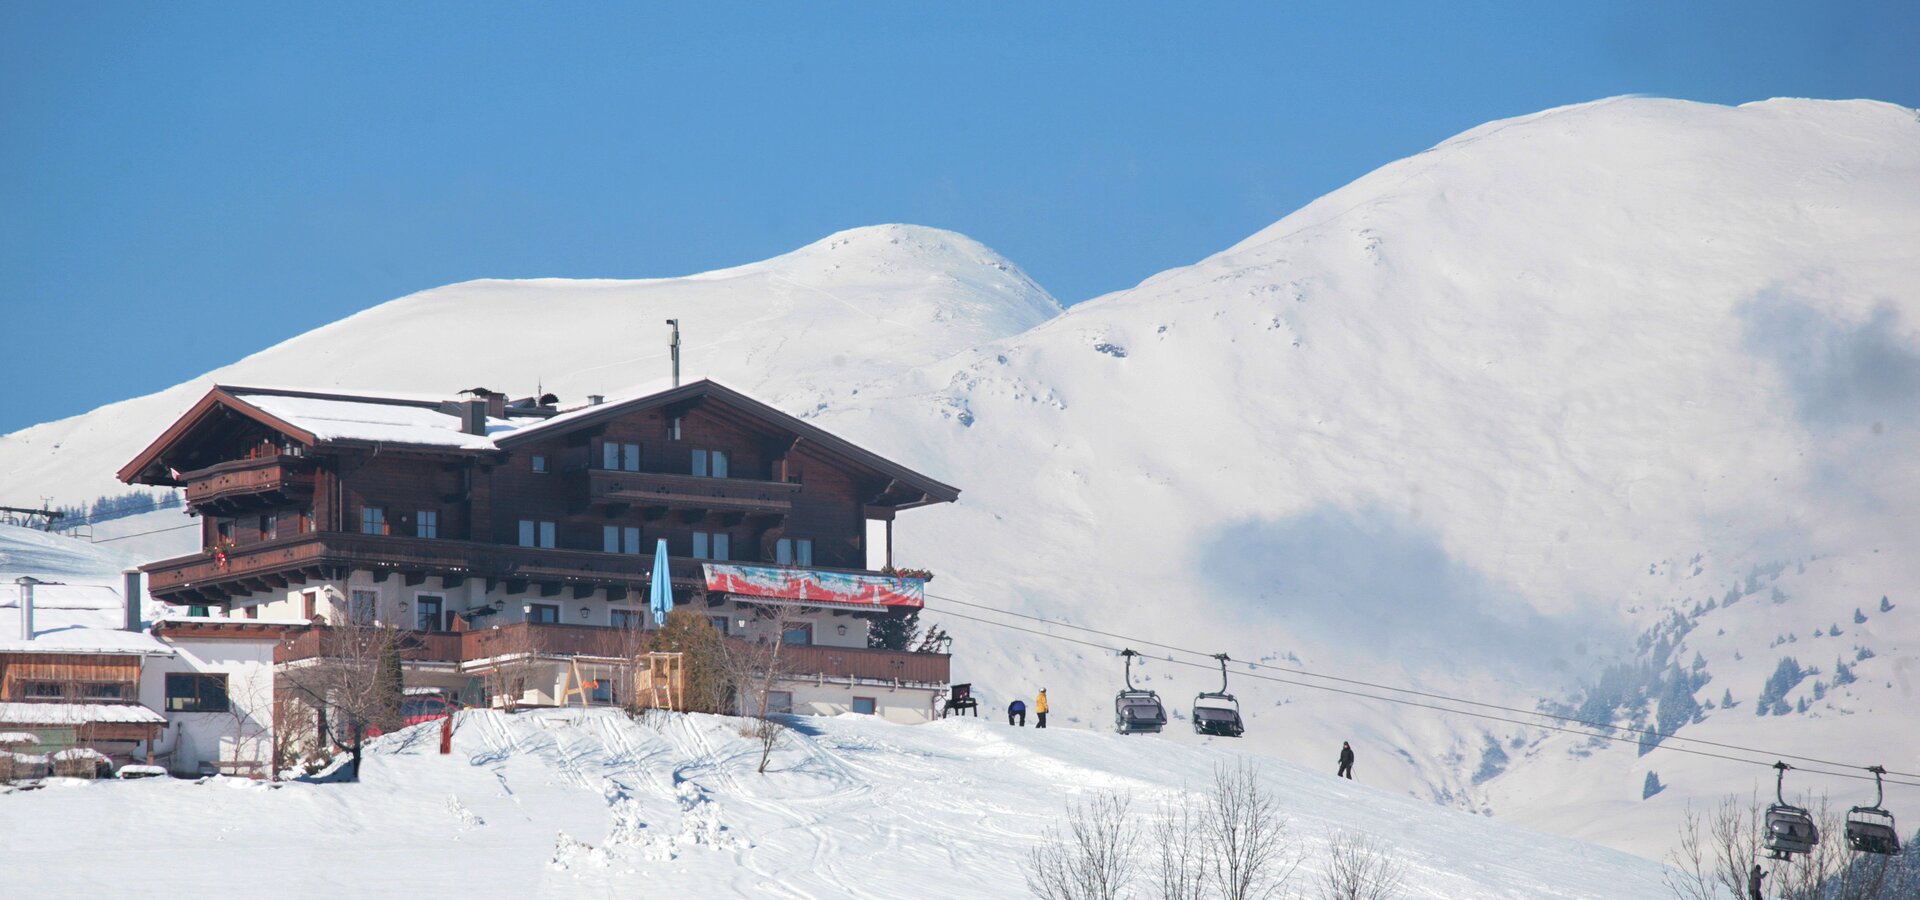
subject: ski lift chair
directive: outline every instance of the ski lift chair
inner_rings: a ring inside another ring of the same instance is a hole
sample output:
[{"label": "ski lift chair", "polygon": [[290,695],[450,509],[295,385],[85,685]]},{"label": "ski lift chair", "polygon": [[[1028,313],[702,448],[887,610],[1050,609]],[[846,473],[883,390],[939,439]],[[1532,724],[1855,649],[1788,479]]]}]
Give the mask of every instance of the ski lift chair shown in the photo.
[{"label": "ski lift chair", "polygon": [[1219,692],[1203,692],[1197,695],[1192,708],[1192,721],[1195,732],[1204,735],[1230,737],[1241,737],[1245,731],[1237,699],[1227,691],[1228,683],[1226,667],[1229,657],[1224,653],[1214,655],[1220,661],[1222,676],[1222,686]]},{"label": "ski lift chair", "polygon": [[1885,855],[1898,855],[1901,849],[1894,816],[1879,805],[1883,800],[1883,786],[1881,780],[1885,770],[1877,765],[1868,768],[1876,777],[1876,803],[1871,807],[1857,806],[1852,808],[1847,815],[1845,831],[1848,844],[1854,851]]},{"label": "ski lift chair", "polygon": [[1789,860],[1793,854],[1805,854],[1819,843],[1819,830],[1812,817],[1806,809],[1786,804],[1783,795],[1784,773],[1792,767],[1777,761],[1775,766],[1777,770],[1776,803],[1768,808],[1765,817],[1766,830],[1765,845],[1775,860]]},{"label": "ski lift chair", "polygon": [[1132,658],[1141,654],[1126,648],[1121,654],[1126,658],[1126,688],[1117,694],[1115,704],[1115,725],[1117,733],[1126,734],[1159,733],[1167,722],[1166,712],[1156,692],[1150,690],[1138,689],[1131,684],[1130,671]]}]

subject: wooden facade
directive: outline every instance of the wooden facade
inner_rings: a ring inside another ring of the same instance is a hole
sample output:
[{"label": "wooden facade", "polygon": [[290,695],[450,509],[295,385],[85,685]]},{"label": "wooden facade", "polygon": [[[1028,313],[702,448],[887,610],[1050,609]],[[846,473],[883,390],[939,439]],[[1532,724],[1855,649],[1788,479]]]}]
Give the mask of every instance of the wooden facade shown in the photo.
[{"label": "wooden facade", "polygon": [[[892,522],[901,510],[955,500],[959,491],[710,381],[701,381],[645,397],[566,410],[531,399],[508,405],[498,393],[444,402],[218,386],[119,473],[129,483],[185,487],[188,504],[201,517],[204,552],[145,565],[154,597],[180,605],[257,609],[314,585],[414,587],[434,578],[434,591],[462,590],[468,611],[484,616],[501,608],[500,597],[644,605],[657,541],[665,540],[676,602],[718,605],[743,598],[706,595],[701,565],[709,561],[811,568],[826,573],[869,575],[868,521]],[[809,663],[822,674],[910,673],[914,681],[945,682],[947,662],[863,655],[836,646],[837,655]],[[471,659],[478,636],[423,634],[412,651],[414,659]],[[290,660],[321,651],[318,631],[294,640]],[[357,432],[338,423],[355,416],[387,424]],[[903,613],[891,608],[833,612],[862,618]],[[308,419],[299,413],[318,407],[335,411]]]}]

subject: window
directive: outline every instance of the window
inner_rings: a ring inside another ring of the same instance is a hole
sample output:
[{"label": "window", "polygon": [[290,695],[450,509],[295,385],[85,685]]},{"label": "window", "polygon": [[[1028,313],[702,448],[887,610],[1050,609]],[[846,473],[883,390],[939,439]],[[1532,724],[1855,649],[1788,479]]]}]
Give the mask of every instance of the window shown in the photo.
[{"label": "window", "polygon": [[361,509],[361,530],[363,534],[376,534],[381,535],[388,534],[384,508],[367,506]]},{"label": "window", "polygon": [[701,532],[695,531],[693,535],[692,557],[699,559],[730,560],[730,535],[723,532]]},{"label": "window", "polygon": [[794,623],[786,626],[782,634],[782,643],[789,645],[811,645],[813,641],[813,627],[811,623]]},{"label": "window", "polygon": [[811,539],[780,539],[776,546],[776,563],[781,565],[813,566],[812,543]]},{"label": "window", "polygon": [[200,618],[205,618],[210,616],[210,607],[206,605],[189,605],[188,612],[189,617]]},{"label": "window", "polygon": [[547,458],[543,455],[531,455],[531,468],[534,473],[545,473],[548,471],[547,464]]},{"label": "window", "polygon": [[852,698],[852,712],[858,714],[873,715],[876,711],[876,702],[874,697],[859,697],[857,696]]},{"label": "window", "polygon": [[552,521],[519,520],[519,545],[525,547],[556,548],[556,526]]},{"label": "window", "polygon": [[693,449],[692,454],[691,473],[696,476],[723,478],[728,477],[727,455],[724,451],[713,450]]},{"label": "window", "polygon": [[60,682],[42,681],[21,682],[20,693],[20,698],[30,700],[65,700],[65,692],[64,687]]},{"label": "window", "polygon": [[640,444],[607,441],[602,443],[602,469],[610,471],[640,471]]},{"label": "window", "polygon": [[794,469],[789,469],[786,475],[786,483],[790,484],[799,485],[803,483],[801,471]]},{"label": "window", "polygon": [[682,439],[682,417],[675,416],[668,419],[667,426],[667,435],[668,439],[677,441]]},{"label": "window", "polygon": [[168,673],[165,680],[165,709],[170,712],[188,712],[223,713],[229,711],[228,676],[224,673],[214,674]]},{"label": "window", "polygon": [[559,607],[555,604],[528,604],[527,621],[542,624],[557,624],[559,620]]},{"label": "window", "polygon": [[245,616],[249,619],[259,619],[260,607],[256,604],[245,608]]},{"label": "window", "polygon": [[262,541],[271,541],[277,539],[277,516],[273,514],[267,514],[259,517],[259,532]]},{"label": "window", "polygon": [[317,604],[318,600],[318,591],[313,591],[302,592],[302,601],[303,617],[309,621],[313,620],[318,614]]},{"label": "window", "polygon": [[298,514],[298,528],[300,533],[309,533],[313,531],[313,513],[309,510],[301,510]]},{"label": "window", "polygon": [[81,686],[83,699],[94,700],[129,700],[134,698],[135,692],[132,685],[120,683],[88,683]]},{"label": "window", "polygon": [[377,608],[378,592],[370,590],[355,589],[350,592],[349,617],[351,623],[358,625],[370,625],[374,623]]},{"label": "window", "polygon": [[444,597],[434,595],[417,595],[415,600],[416,628],[421,631],[441,631]]},{"label": "window", "polygon": [[609,610],[610,624],[616,628],[625,628],[629,629],[641,627],[642,623],[635,610],[629,609],[614,608]]},{"label": "window", "polygon": [[229,543],[233,542],[233,532],[234,534],[233,521],[230,519],[215,519],[215,526],[217,542],[222,543]]},{"label": "window", "polygon": [[729,623],[729,616],[719,615],[717,616],[709,616],[710,623],[716,632],[724,636],[728,633]]},{"label": "window", "polygon": [[603,551],[609,553],[619,553],[636,554],[640,553],[640,528],[606,525],[603,529]]},{"label": "window", "polygon": [[416,514],[416,536],[423,538],[438,538],[438,514],[436,510],[419,510]]},{"label": "window", "polygon": [[767,691],[766,714],[791,714],[793,710],[792,692],[788,691]]}]

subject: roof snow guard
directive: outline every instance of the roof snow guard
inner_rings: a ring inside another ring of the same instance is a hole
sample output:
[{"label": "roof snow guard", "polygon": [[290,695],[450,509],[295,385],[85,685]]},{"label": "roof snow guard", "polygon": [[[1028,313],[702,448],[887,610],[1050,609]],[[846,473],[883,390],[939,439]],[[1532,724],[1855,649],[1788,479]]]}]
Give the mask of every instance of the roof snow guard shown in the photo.
[{"label": "roof snow guard", "polygon": [[495,454],[538,439],[561,435],[639,411],[659,407],[686,408],[711,401],[753,424],[787,435],[817,451],[880,474],[908,491],[906,502],[887,504],[903,508],[957,500],[960,490],[901,465],[714,381],[703,379],[682,386],[561,411],[537,405],[508,407],[475,423],[471,409],[462,401],[217,385],[117,474],[122,482],[178,486],[181,478],[164,463],[170,451],[209,424],[231,416],[246,418],[308,447],[411,447],[460,454]]}]

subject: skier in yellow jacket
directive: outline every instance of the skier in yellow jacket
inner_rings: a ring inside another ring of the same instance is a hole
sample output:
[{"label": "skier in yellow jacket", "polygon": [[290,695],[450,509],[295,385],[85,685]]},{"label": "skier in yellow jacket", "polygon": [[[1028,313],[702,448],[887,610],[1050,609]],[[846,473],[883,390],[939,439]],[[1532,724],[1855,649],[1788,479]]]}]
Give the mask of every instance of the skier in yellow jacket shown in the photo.
[{"label": "skier in yellow jacket", "polygon": [[1047,691],[1043,688],[1039,691],[1034,708],[1036,715],[1036,728],[1045,728],[1047,719],[1048,707]]}]

